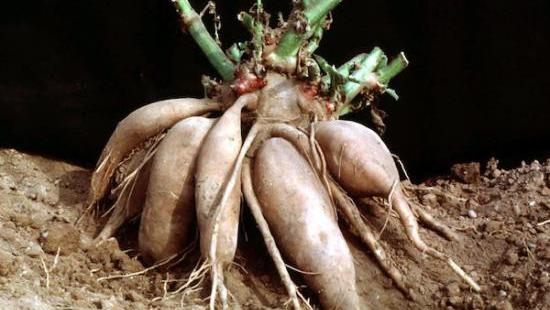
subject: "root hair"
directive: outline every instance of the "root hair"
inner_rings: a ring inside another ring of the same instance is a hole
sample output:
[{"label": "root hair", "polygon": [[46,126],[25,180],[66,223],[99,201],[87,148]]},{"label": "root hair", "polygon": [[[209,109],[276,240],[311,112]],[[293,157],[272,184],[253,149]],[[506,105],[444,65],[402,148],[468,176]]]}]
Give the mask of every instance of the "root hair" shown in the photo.
[{"label": "root hair", "polygon": [[393,205],[392,201],[397,185],[399,182],[399,180],[394,180],[391,187],[388,197],[388,210],[386,218],[384,223],[380,231],[377,236],[378,241],[379,240],[387,225],[389,221],[389,219],[393,210]]}]

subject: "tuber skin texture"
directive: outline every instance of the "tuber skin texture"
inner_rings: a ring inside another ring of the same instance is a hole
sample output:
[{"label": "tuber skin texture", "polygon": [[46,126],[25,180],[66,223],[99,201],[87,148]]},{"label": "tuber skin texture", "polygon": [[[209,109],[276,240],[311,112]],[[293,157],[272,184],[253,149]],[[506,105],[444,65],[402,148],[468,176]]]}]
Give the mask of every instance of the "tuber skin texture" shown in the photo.
[{"label": "tuber skin texture", "polygon": [[[410,207],[399,181],[399,174],[390,152],[377,134],[373,131],[359,124],[353,122],[337,120],[333,121],[319,122],[315,127],[317,139],[324,153],[330,173],[345,190],[358,197],[378,196],[389,198],[400,218],[408,237],[419,250],[425,252],[432,252],[431,248],[425,244],[419,234],[418,222]],[[392,188],[395,183],[395,187],[392,194]]]},{"label": "tuber skin texture", "polygon": [[92,176],[89,203],[94,204],[104,196],[109,185],[115,169],[123,158],[132,150],[136,148],[140,143],[157,134],[169,128],[177,122],[188,117],[202,115],[206,113],[219,110],[220,106],[217,102],[207,99],[199,99],[185,98],[183,99],[173,99],[160,101],[146,105],[136,110],[129,115],[118,124],[103,150],[98,162],[96,169]]},{"label": "tuber skin texture", "polygon": [[[195,177],[196,186],[195,191],[196,210],[200,234],[200,246],[203,257],[208,258],[213,227],[213,214],[240,150],[242,144],[241,131],[241,111],[243,107],[257,100],[257,96],[253,94],[241,96],[220,118],[207,135],[199,152]],[[216,257],[221,265],[226,265],[232,262],[236,249],[237,244],[240,204],[240,180],[232,192],[228,202],[219,215],[223,219],[220,223]]]},{"label": "tuber skin texture", "polygon": [[312,290],[318,294],[323,309],[360,309],[360,304],[356,289],[355,269],[352,255],[333,215],[331,202],[319,179],[311,167],[290,142],[280,138],[271,138],[262,145],[255,155],[253,177],[254,188],[266,219],[273,231],[277,244],[292,264],[304,272],[304,278]]},{"label": "tuber skin texture", "polygon": [[418,250],[431,256],[444,261],[475,291],[481,291],[480,286],[455,263],[450,257],[426,244],[420,236],[418,222],[399,181],[398,172],[390,152],[377,135],[371,130],[361,125],[347,121],[328,121],[320,123],[315,126],[319,144],[325,156],[329,170],[332,175],[345,190],[359,197],[376,196],[387,197],[390,203],[390,208],[394,208],[398,214],[401,222],[410,241]]},{"label": "tuber skin texture", "polygon": [[395,181],[399,181],[399,174],[390,152],[378,135],[370,129],[357,123],[349,121],[336,120],[334,121],[325,121],[315,124],[315,135],[324,153],[328,168],[335,180],[349,193],[357,197],[378,196],[387,197]]},{"label": "tuber skin texture", "polygon": [[194,175],[196,168],[196,158],[203,140],[216,120],[202,117],[191,117],[179,122],[170,129],[165,137],[159,145],[158,149],[153,159],[145,203],[140,224],[139,235],[139,249],[145,261],[151,264],[161,261],[181,252],[189,241],[193,223],[195,218]]},{"label": "tuber skin texture", "polygon": [[[289,296],[286,306],[301,309],[301,300],[309,306],[292,280],[282,255],[298,269],[324,309],[363,309],[357,291],[353,257],[338,224],[337,212],[344,217],[350,227],[374,253],[383,268],[404,292],[408,291],[399,271],[393,266],[351,197],[383,196],[389,199],[399,214],[409,237],[418,248],[442,259],[447,257],[426,245],[418,234],[418,225],[399,182],[399,174],[388,149],[375,133],[356,123],[335,120],[340,116],[363,108],[377,95],[386,92],[397,96],[388,86],[389,81],[409,64],[403,54],[390,62],[377,46],[371,53],[356,56],[338,69],[316,54],[323,31],[329,29],[332,19],[329,13],[342,0],[294,1],[290,19],[279,20],[279,28],[272,28],[262,2],[257,0],[249,12],[241,12],[239,19],[252,34],[252,41],[235,43],[225,54],[218,37],[219,20],[212,1],[199,15],[187,0],[174,0],[184,26],[223,79],[203,77],[204,95],[212,99],[180,99],[161,101],[139,108],[119,123],[103,151],[91,180],[88,210],[103,203],[108,189],[115,187],[111,194],[118,196],[107,224],[98,238],[106,239],[129,218],[141,215],[138,244],[143,260],[154,268],[183,252],[189,241],[194,218],[198,227],[202,265],[191,273],[189,280],[174,292],[196,291],[208,271],[211,285],[209,309],[227,309],[233,297],[225,285],[224,272],[233,261],[237,247],[242,187],[245,198]],[[215,40],[210,34],[201,19],[206,10],[215,15]],[[121,183],[114,174],[124,170],[126,163],[138,164],[132,173],[118,173],[125,178]],[[137,153],[145,149],[148,158],[140,160]],[[449,258],[448,262],[456,271],[460,268]],[[356,103],[351,101],[360,94]]]}]

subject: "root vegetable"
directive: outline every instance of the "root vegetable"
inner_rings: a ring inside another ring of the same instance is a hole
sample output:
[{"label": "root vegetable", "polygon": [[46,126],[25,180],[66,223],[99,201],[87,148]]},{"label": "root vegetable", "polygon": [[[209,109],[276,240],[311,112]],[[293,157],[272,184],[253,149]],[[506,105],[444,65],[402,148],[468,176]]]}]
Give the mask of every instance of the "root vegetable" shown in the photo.
[{"label": "root vegetable", "polygon": [[92,176],[89,203],[94,204],[103,197],[110,183],[110,181],[115,169],[119,163],[128,153],[142,142],[147,139],[170,127],[178,121],[187,117],[200,115],[220,109],[219,104],[211,100],[185,98],[160,101],[142,107],[133,112],[118,124],[115,130],[103,150],[98,162],[97,167]]},{"label": "root vegetable", "polygon": [[[390,80],[406,67],[408,62],[403,53],[389,62],[379,47],[353,58],[338,69],[314,53],[331,20],[328,14],[340,1],[296,1],[285,26],[275,29],[268,26],[268,14],[259,0],[250,11],[239,14],[239,18],[252,34],[252,41],[232,45],[226,54],[201,21],[202,14],[195,12],[188,0],[174,1],[185,28],[197,42],[224,81],[203,77],[205,95],[214,99],[182,99],[157,102],[136,110],[119,123],[100,157],[96,170],[92,176],[88,210],[103,199],[108,189],[118,197],[107,224],[98,238],[107,239],[128,217],[140,214],[139,247],[143,258],[150,263],[171,259],[181,252],[189,238],[192,219],[196,216],[203,264],[176,293],[200,285],[205,271],[210,271],[211,286],[210,309],[215,309],[218,296],[223,308],[227,308],[229,294],[224,283],[224,272],[235,256],[238,235],[241,187],[294,308],[299,308],[301,295],[290,277],[281,253],[300,269],[311,289],[318,294],[324,308],[358,309],[360,305],[356,287],[353,258],[338,225],[337,212],[346,220],[353,231],[373,252],[382,267],[395,281],[398,288],[407,292],[406,283],[385,252],[348,194],[358,197],[386,196],[399,214],[408,236],[419,249],[444,260],[448,257],[426,245],[419,236],[417,222],[399,182],[399,175],[389,151],[377,135],[358,124],[340,121],[326,121],[362,108],[377,95],[385,92],[396,95],[387,87]],[[449,235],[449,231],[426,213],[416,210],[420,218],[436,230]],[[139,165],[122,181],[112,177],[116,170],[125,175],[126,163]],[[147,149],[149,159],[156,151],[155,160],[139,162],[136,151]],[[218,121],[201,118],[213,111],[221,111]],[[448,258],[449,265],[460,274],[465,274]],[[242,127],[250,128],[244,140]]]},{"label": "root vegetable", "polygon": [[[196,182],[195,195],[197,216],[201,237],[201,253],[208,257],[211,233],[211,216],[214,212],[213,208],[218,202],[240,150],[242,144],[240,114],[242,108],[247,104],[256,99],[255,95],[242,96],[232,107],[228,109],[208,133],[199,152],[195,177]],[[218,258],[228,263],[232,261],[235,251],[237,232],[240,197],[240,187],[236,186],[229,202],[221,215],[224,221],[219,230],[224,232],[219,242]]]},{"label": "root vegetable", "polygon": [[139,233],[139,249],[145,260],[152,264],[161,261],[182,251],[189,238],[193,222],[195,218],[194,179],[197,154],[204,138],[214,123],[214,120],[201,117],[191,117],[179,122],[170,129],[160,144],[153,159],[145,203],[141,219]]},{"label": "root vegetable", "polygon": [[273,138],[266,141],[256,154],[253,174],[254,188],[266,219],[272,229],[277,243],[292,264],[304,272],[304,277],[310,288],[317,293],[324,308],[329,309],[359,309],[359,300],[356,289],[355,271],[351,254],[344,238],[332,213],[331,202],[319,179],[308,163],[290,143],[280,138]]},{"label": "root vegetable", "polygon": [[376,238],[371,228],[365,224],[358,209],[352,199],[350,198],[331,180],[330,184],[335,200],[338,205],[340,213],[351,228],[351,232],[360,238],[372,252],[381,267],[391,278],[402,293],[409,297],[413,296],[400,271],[395,267],[393,265],[391,260],[386,253],[384,249]]},{"label": "root vegetable", "polygon": [[394,181],[399,179],[398,171],[390,152],[377,134],[373,131],[359,124],[349,121],[338,121],[322,121],[315,125],[315,135],[324,153],[329,170],[336,181],[348,192],[357,197],[378,196],[387,197]]},{"label": "root vegetable", "polygon": [[262,235],[268,251],[275,265],[288,294],[294,309],[300,309],[300,306],[297,295],[297,287],[291,279],[281,254],[276,244],[267,222],[262,213],[260,205],[253,188],[252,179],[251,167],[249,158],[244,160],[242,174],[242,186],[245,199]]},{"label": "root vegetable", "polygon": [[318,123],[315,127],[317,139],[325,155],[328,167],[332,175],[344,189],[358,197],[376,196],[389,197],[392,192],[391,203],[395,207],[410,239],[422,251],[429,251],[429,247],[423,242],[418,233],[418,224],[402,190],[400,185],[396,185],[392,194],[393,184],[400,179],[397,168],[388,149],[378,136],[371,130],[361,125],[348,121],[328,121]]},{"label": "root vegetable", "polygon": [[480,287],[468,276],[446,255],[430,247],[424,242],[419,233],[418,223],[415,216],[410,207],[399,181],[399,175],[391,154],[380,138],[371,130],[361,125],[348,121],[325,121],[316,124],[315,129],[317,139],[325,155],[330,173],[344,189],[358,197],[375,196],[388,197],[390,204],[397,212],[408,237],[417,249],[439,259],[446,261],[453,270],[467,282],[474,290],[479,291]]},{"label": "root vegetable", "polygon": [[[200,245],[202,256],[211,260],[212,267],[213,295],[217,289],[216,285],[220,285],[220,292],[221,298],[224,303],[223,270],[227,265],[233,261],[237,245],[240,204],[240,177],[237,178],[237,184],[232,188],[226,204],[220,207],[219,214],[220,220],[217,229],[218,236],[214,234],[216,221],[216,210],[224,192],[242,146],[241,129],[241,109],[250,104],[256,104],[258,97],[254,94],[247,94],[240,97],[220,118],[207,135],[199,152],[195,177],[195,194],[196,208],[200,237]],[[211,242],[216,237],[217,248],[211,251]],[[215,296],[211,296],[211,309],[215,301]]]}]

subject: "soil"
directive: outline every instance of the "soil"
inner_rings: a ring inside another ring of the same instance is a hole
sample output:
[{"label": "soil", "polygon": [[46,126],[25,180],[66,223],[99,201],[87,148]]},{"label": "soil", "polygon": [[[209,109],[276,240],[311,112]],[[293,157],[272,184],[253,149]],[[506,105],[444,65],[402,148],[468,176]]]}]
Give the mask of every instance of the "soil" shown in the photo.
[{"label": "soil", "polygon": [[[421,204],[438,219],[456,230],[461,240],[451,242],[424,228],[420,233],[432,245],[450,255],[482,286],[482,293],[474,293],[443,263],[418,252],[406,238],[397,219],[393,217],[381,236],[383,245],[413,288],[415,301],[408,299],[393,287],[391,280],[379,269],[373,257],[357,239],[346,233],[356,264],[358,286],[364,304],[376,309],[550,309],[550,159],[543,164],[536,161],[511,170],[499,169],[497,160],[491,160],[482,170],[479,163],[453,165],[449,176],[431,179],[417,186],[404,181],[412,201]],[[208,294],[208,282],[190,282],[197,287],[173,294],[175,290],[183,286],[199,260],[198,250],[192,250],[174,266],[145,269],[136,250],[136,224],[130,222],[116,237],[96,246],[91,240],[103,221],[88,217],[76,227],[74,223],[85,208],[90,171],[70,164],[6,149],[0,151],[0,304],[7,309],[108,309],[203,308]],[[243,213],[240,244],[235,264],[228,273],[226,281],[235,301],[244,309],[282,308],[287,299],[253,222],[248,214]],[[369,223],[380,231],[387,214],[380,208],[362,208]],[[305,286],[302,290],[316,308],[316,300]],[[294,277],[301,286],[299,273],[293,273]],[[372,205],[376,201],[370,200],[364,206]]]}]

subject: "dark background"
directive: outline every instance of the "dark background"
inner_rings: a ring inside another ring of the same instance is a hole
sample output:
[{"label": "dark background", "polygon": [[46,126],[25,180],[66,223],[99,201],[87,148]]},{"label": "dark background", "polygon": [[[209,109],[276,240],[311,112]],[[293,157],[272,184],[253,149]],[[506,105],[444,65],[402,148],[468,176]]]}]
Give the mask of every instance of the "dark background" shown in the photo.
[{"label": "dark background", "polygon": [[[548,76],[550,51],[550,0],[510,1],[392,1],[384,0],[354,1],[346,0],[335,10],[333,29],[326,34],[318,53],[336,65],[377,45],[390,55],[405,51],[412,65],[391,83],[401,96],[399,103],[386,96],[381,101],[381,107],[389,113],[387,133],[383,137],[392,150],[401,157],[416,180],[447,172],[452,163],[467,161],[484,161],[495,155],[504,166],[518,165],[521,160],[550,158],[550,85]],[[3,7],[0,25],[0,147],[12,147],[79,163],[92,167],[116,123],[132,110],[146,103],[171,97],[201,96],[200,75],[215,73],[189,36],[181,33],[178,18],[169,0],[129,0],[107,1],[44,0],[42,1],[10,1],[11,8]],[[235,18],[238,12],[249,7],[253,1],[217,0],[218,11],[222,16],[222,40],[227,48],[232,41],[247,39],[248,35]],[[291,1],[266,1],[266,7],[273,13],[287,10]],[[193,4],[198,11],[207,2],[195,0]],[[367,115],[356,115],[355,120],[365,120]]]}]

